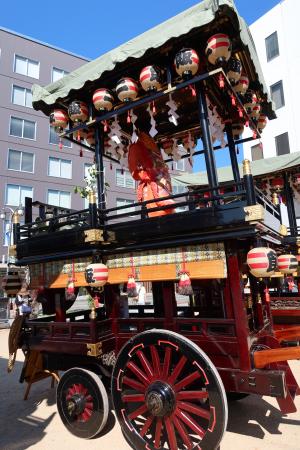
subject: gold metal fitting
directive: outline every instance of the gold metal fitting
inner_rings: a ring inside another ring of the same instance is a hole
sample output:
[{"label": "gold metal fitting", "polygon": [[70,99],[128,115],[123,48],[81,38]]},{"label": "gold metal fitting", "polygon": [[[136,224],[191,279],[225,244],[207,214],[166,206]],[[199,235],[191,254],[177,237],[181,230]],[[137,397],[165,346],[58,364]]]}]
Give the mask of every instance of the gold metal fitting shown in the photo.
[{"label": "gold metal fitting", "polygon": [[95,306],[92,306],[91,309],[91,313],[90,311],[89,318],[91,319],[95,319],[97,318],[97,314],[95,308]]},{"label": "gold metal fitting", "polygon": [[96,204],[96,194],[94,192],[90,192],[88,195],[88,198],[89,204]]},{"label": "gold metal fitting", "polygon": [[272,201],[273,205],[277,206],[279,203],[278,195],[275,191],[273,194],[272,192]]},{"label": "gold metal fitting", "polygon": [[18,224],[19,222],[19,214],[16,212],[14,212],[12,216],[12,221],[14,224]]},{"label": "gold metal fitting", "polygon": [[247,159],[246,158],[243,162],[243,175],[247,175],[251,174],[251,168],[250,161]]}]

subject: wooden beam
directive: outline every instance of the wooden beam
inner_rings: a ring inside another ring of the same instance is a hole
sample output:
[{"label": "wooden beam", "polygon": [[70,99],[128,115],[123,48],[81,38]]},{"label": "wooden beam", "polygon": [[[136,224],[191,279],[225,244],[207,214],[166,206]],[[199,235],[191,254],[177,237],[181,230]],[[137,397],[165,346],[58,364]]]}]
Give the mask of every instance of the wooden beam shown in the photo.
[{"label": "wooden beam", "polygon": [[260,369],[264,367],[269,364],[278,362],[291,360],[295,360],[300,358],[300,347],[287,347],[283,348],[278,348],[259,351],[254,352],[253,357],[254,367]]},{"label": "wooden beam", "polygon": [[275,337],[279,340],[279,342],[291,340],[299,340],[300,342],[300,326],[294,326],[296,327],[291,327],[280,330],[274,330]]}]

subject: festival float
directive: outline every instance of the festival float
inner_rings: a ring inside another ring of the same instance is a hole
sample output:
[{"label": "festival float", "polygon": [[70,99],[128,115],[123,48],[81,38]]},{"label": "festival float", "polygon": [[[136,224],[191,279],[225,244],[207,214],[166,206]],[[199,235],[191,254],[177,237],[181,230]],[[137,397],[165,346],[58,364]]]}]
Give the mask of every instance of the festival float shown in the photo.
[{"label": "festival float", "polygon": [[[88,191],[89,207],[80,211],[66,211],[26,199],[25,224],[14,223],[14,242],[18,266],[28,266],[30,274],[29,289],[36,292],[36,299],[48,308],[48,314],[34,319],[24,316],[17,317],[11,329],[9,343],[9,371],[13,366],[15,352],[22,347],[26,356],[20,380],[31,384],[46,375],[57,379],[57,409],[66,428],[77,437],[92,438],[103,430],[109,413],[108,392],[111,392],[114,410],[126,438],[135,449],[217,449],[226,429],[228,416],[227,397],[238,399],[251,394],[272,396],[277,399],[279,408],[285,414],[296,411],[294,399],[300,390],[287,361],[300,358],[300,348],[287,345],[290,337],[277,335],[273,327],[270,304],[270,280],[276,272],[280,253],[285,255],[298,243],[292,229],[288,236],[279,210],[255,184],[249,161],[245,160],[240,175],[236,146],[243,141],[243,127],[251,129],[249,140],[258,139],[267,121],[275,117],[250,33],[231,0],[203,2],[134,39],[76,70],[56,83],[43,87],[35,85],[33,89],[33,107],[47,115],[61,138],[77,142],[95,155],[96,189]],[[129,206],[106,208],[103,158],[127,167],[138,185],[136,203]],[[205,155],[207,185],[186,193],[173,194],[167,163],[182,158],[196,159],[198,155]],[[152,282],[152,305],[128,305],[125,314],[121,299],[126,288],[128,297],[136,295],[136,282]],[[221,187],[215,162],[215,151],[229,152],[233,180]],[[92,300],[90,309],[77,313],[67,311],[80,287],[86,287]],[[177,302],[175,288],[188,300],[183,304]],[[36,205],[38,209],[38,220],[33,220]],[[249,280],[247,293],[245,289],[245,279]]]}]

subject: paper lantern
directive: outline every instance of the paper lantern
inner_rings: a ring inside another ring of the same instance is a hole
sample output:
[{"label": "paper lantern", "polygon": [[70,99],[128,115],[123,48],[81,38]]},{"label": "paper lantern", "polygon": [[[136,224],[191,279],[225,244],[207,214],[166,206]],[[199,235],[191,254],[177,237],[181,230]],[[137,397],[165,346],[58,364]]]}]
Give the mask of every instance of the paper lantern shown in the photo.
[{"label": "paper lantern", "polygon": [[132,79],[130,78],[122,78],[117,84],[116,88],[116,92],[118,97],[120,101],[125,102],[134,101],[138,94],[138,86],[136,82]]},{"label": "paper lantern", "polygon": [[259,118],[258,119],[258,128],[261,133],[262,131],[266,126],[267,124],[267,117],[264,115],[260,114]]},{"label": "paper lantern", "polygon": [[242,73],[238,83],[234,86],[233,85],[233,90],[238,94],[244,95],[248,89],[249,85],[249,80],[247,76],[243,73]]},{"label": "paper lantern", "polygon": [[236,85],[240,79],[242,71],[242,66],[241,61],[235,58],[230,58],[227,65],[227,76],[229,80],[232,85]]},{"label": "paper lantern", "polygon": [[275,251],[270,248],[266,247],[257,247],[249,251],[247,255],[247,263],[250,269],[251,274],[256,277],[269,277],[274,274],[274,272],[277,266],[277,257]]},{"label": "paper lantern", "polygon": [[99,111],[109,111],[113,108],[114,98],[114,97],[111,91],[107,89],[103,88],[99,89],[97,89],[94,93],[92,98],[95,109]]},{"label": "paper lantern", "polygon": [[163,142],[162,142],[161,146],[164,151],[168,156],[172,156],[173,152],[174,142],[172,139],[170,139]]},{"label": "paper lantern", "polygon": [[185,79],[191,78],[193,76],[197,73],[199,66],[199,57],[196,51],[190,48],[182,48],[176,55],[174,61],[175,69],[178,75]]},{"label": "paper lantern", "polygon": [[284,186],[284,179],[279,177],[278,177],[270,180],[271,188],[280,191]]},{"label": "paper lantern", "polygon": [[207,42],[207,46],[205,52],[207,56],[210,63],[214,65],[221,65],[228,61],[231,55],[231,42],[227,34],[218,33],[210,37]]},{"label": "paper lantern", "polygon": [[86,141],[90,146],[94,147],[95,145],[95,133],[93,129],[90,129],[87,133],[85,137]]},{"label": "paper lantern", "polygon": [[161,70],[156,66],[152,65],[154,66],[147,66],[143,68],[140,74],[140,81],[142,88],[146,91],[156,91],[156,90],[161,88],[162,84]]},{"label": "paper lantern", "polygon": [[17,271],[9,270],[9,271],[2,281],[2,287],[8,296],[16,296],[19,291],[21,287],[21,280],[18,272]]},{"label": "paper lantern", "polygon": [[84,102],[75,100],[76,101],[71,102],[68,109],[68,113],[71,120],[75,123],[83,123],[87,121],[88,117],[88,108],[86,104]]},{"label": "paper lantern", "polygon": [[60,133],[67,127],[69,118],[67,113],[66,111],[61,109],[57,109],[50,113],[49,119],[50,121],[50,126],[54,128],[57,133]]},{"label": "paper lantern", "polygon": [[232,123],[232,131],[233,137],[235,140],[239,139],[242,134],[243,134],[244,130],[244,124],[242,122]]},{"label": "paper lantern", "polygon": [[260,114],[261,108],[260,104],[258,103],[257,103],[253,105],[252,110],[250,114],[250,116],[254,119],[258,120]]},{"label": "paper lantern", "polygon": [[290,274],[296,271],[298,266],[298,262],[296,256],[289,254],[283,254],[285,255],[280,255],[278,258],[278,268],[281,273],[286,274]]},{"label": "paper lantern", "polygon": [[99,287],[103,286],[107,283],[108,277],[108,270],[107,266],[101,263],[94,263],[89,265],[88,265],[85,270],[85,278],[87,283],[92,287]]},{"label": "paper lantern", "polygon": [[244,107],[248,114],[251,115],[254,107],[257,105],[257,97],[255,93],[253,91],[247,90],[244,97]]}]

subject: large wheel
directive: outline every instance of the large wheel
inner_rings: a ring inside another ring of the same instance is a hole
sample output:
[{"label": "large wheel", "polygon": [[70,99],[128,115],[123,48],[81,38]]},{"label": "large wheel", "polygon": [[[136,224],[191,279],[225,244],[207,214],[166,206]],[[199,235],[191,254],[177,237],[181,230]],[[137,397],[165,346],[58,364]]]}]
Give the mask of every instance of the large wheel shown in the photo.
[{"label": "large wheel", "polygon": [[109,410],[107,393],[100,378],[94,373],[88,370],[80,368],[73,368],[66,371],[62,376],[58,384],[57,391],[57,408],[62,421],[68,430],[77,437],[89,439],[100,433],[106,424]]},{"label": "large wheel", "polygon": [[125,435],[136,450],[153,450],[157,449],[180,450],[212,450],[218,447],[226,429],[228,413],[226,395],[220,376],[212,362],[200,348],[188,339],[176,333],[162,330],[150,330],[137,335],[128,341],[119,353],[113,373],[112,384],[112,395],[115,412]]}]

